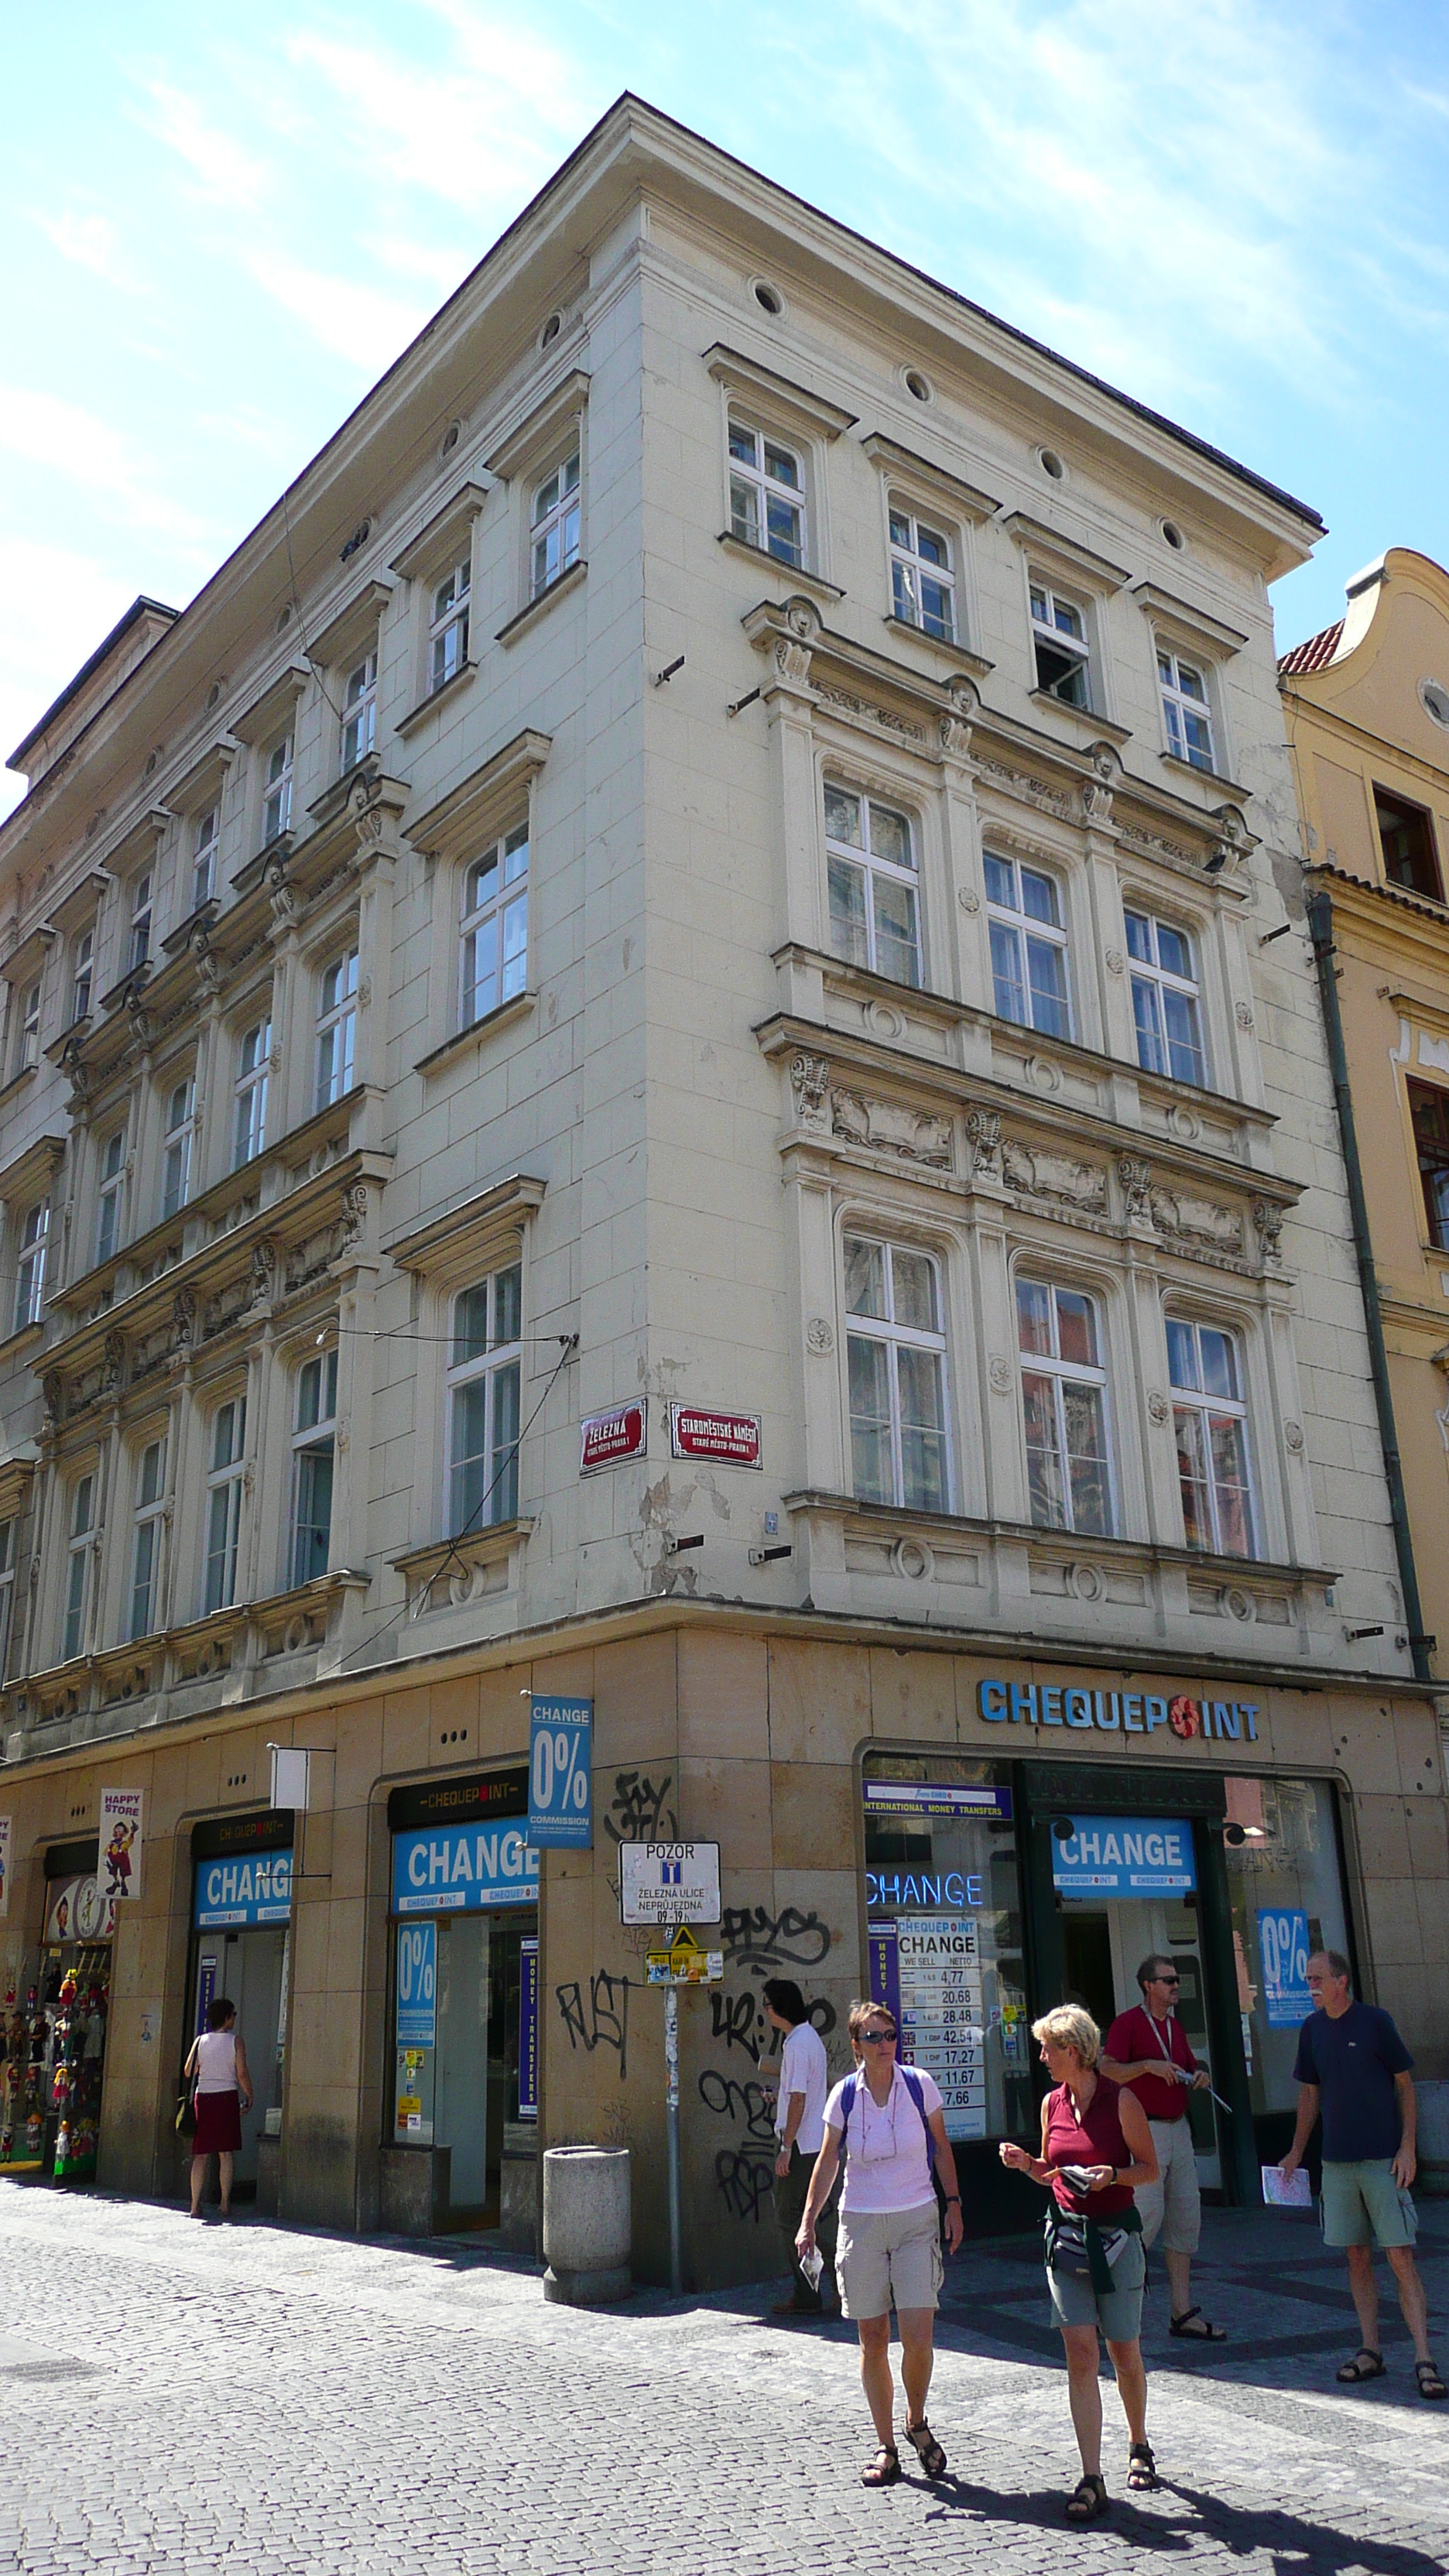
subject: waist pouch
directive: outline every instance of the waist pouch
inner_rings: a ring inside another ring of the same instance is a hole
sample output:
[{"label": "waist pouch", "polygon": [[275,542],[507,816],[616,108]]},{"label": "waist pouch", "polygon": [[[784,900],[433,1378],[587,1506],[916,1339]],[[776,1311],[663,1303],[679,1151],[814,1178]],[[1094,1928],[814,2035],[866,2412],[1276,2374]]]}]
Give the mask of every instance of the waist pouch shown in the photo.
[{"label": "waist pouch", "polygon": [[1066,2211],[1053,2199],[1049,2202],[1045,2228],[1046,2258],[1049,2269],[1089,2276],[1094,2290],[1102,2294],[1114,2288],[1113,2270],[1133,2235],[1141,2235],[1142,2221],[1136,2206],[1132,2205],[1104,2224],[1086,2215]]}]

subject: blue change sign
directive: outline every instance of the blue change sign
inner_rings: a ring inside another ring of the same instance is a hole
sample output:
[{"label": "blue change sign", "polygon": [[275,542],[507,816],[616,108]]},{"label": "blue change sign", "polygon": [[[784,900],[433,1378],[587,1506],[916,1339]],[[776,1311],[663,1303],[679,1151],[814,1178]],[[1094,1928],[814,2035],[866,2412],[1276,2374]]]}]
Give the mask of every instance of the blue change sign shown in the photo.
[{"label": "blue change sign", "polygon": [[400,1925],[397,1937],[396,2041],[399,2048],[433,2049],[436,2045],[437,2011],[436,1994],[437,1922],[430,1920]]},{"label": "blue change sign", "polygon": [[393,1910],[396,1915],[435,1914],[538,1902],[538,1859],[521,1822],[435,1827],[393,1836]]},{"label": "blue change sign", "polygon": [[1072,1816],[1070,1839],[1059,1839],[1053,1831],[1053,1876],[1055,1888],[1064,1895],[1103,1897],[1136,1897],[1192,1891],[1196,1886],[1192,1827],[1189,1819]]},{"label": "blue change sign", "polygon": [[287,1923],[290,1916],[293,1854],[290,1847],[200,1862],[196,1865],[194,1927],[201,1930]]},{"label": "blue change sign", "polygon": [[592,1848],[591,1780],[591,1738],[592,1704],[590,1700],[534,1695],[531,1704],[528,1833],[534,1848]]},{"label": "blue change sign", "polygon": [[1265,2013],[1269,2028],[1297,2028],[1314,2009],[1313,1998],[1305,1982],[1310,1947],[1307,1912],[1294,1909],[1258,1909],[1257,1918]]}]

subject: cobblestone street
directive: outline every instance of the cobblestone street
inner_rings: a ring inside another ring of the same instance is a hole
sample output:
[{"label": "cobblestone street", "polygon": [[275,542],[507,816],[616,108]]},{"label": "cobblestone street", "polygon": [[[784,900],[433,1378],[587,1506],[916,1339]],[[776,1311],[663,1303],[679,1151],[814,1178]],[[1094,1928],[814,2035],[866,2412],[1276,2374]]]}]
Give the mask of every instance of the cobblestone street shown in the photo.
[{"label": "cobblestone street", "polygon": [[[1209,2363],[1167,2342],[1161,2278],[1149,2295],[1150,2424],[1167,2484],[1159,2495],[1128,2499],[1121,2415],[1106,2392],[1112,2523],[1075,2534],[1060,2519],[1075,2465],[1056,2338],[1048,2329],[1034,2242],[977,2247],[950,2268],[931,2415],[952,2460],[949,2478],[867,2496],[856,2482],[870,2445],[849,2330],[771,2321],[772,2287],[678,2304],[646,2292],[621,2311],[589,2316],[544,2304],[536,2272],[460,2239],[419,2246],[301,2234],[251,2220],[203,2229],[170,2208],[0,2184],[0,2567],[32,2576],[168,2571],[484,2570],[544,2576],[575,2568],[618,2576],[778,2576],[871,2563],[887,2570],[1114,2568],[1145,2552],[1199,2568],[1437,2576],[1449,2554],[1449,2409],[1418,2400],[1396,2302],[1383,2311],[1387,2380],[1357,2395],[1335,2390],[1332,2372],[1356,2340],[1339,2257],[1326,2257],[1311,2223],[1287,2216],[1210,2214],[1196,2288],[1233,2333],[1225,2358]],[[1449,2215],[1430,2205],[1420,2247],[1443,2354],[1449,2342]]]}]

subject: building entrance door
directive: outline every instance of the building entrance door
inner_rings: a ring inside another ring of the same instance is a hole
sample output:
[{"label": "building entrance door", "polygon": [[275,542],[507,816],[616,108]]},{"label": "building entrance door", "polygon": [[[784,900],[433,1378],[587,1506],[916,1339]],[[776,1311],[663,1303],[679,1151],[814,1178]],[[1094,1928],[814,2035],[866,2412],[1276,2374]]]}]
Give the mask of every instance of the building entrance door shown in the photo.
[{"label": "building entrance door", "polygon": [[279,2128],[284,2065],[289,1927],[267,1926],[234,1931],[213,1930],[199,1935],[194,2003],[194,2029],[205,2029],[209,2006],[216,1997],[227,1996],[237,2009],[237,2034],[242,2040],[253,2087],[253,2106],[242,2114],[242,2147],[235,2160],[235,2182],[255,2188],[257,2176],[257,2138]]}]

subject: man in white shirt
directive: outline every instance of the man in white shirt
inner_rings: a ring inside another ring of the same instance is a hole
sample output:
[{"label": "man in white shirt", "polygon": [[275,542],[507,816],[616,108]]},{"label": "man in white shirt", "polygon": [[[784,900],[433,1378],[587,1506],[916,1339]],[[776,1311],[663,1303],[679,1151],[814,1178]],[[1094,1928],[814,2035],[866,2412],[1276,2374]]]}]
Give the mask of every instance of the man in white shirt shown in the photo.
[{"label": "man in white shirt", "polygon": [[801,1989],[793,1980],[774,1978],[764,1983],[763,2004],[772,2027],[783,2034],[775,2124],[777,2143],[774,2189],[775,2213],[792,2275],[792,2295],[774,2310],[779,2314],[821,2314],[835,2299],[836,2207],[833,2199],[817,2220],[816,2237],[826,2265],[818,2288],[813,2288],[801,2272],[795,2243],[815,2162],[824,2138],[823,2114],[828,2090],[827,2052],[810,2019]]}]

